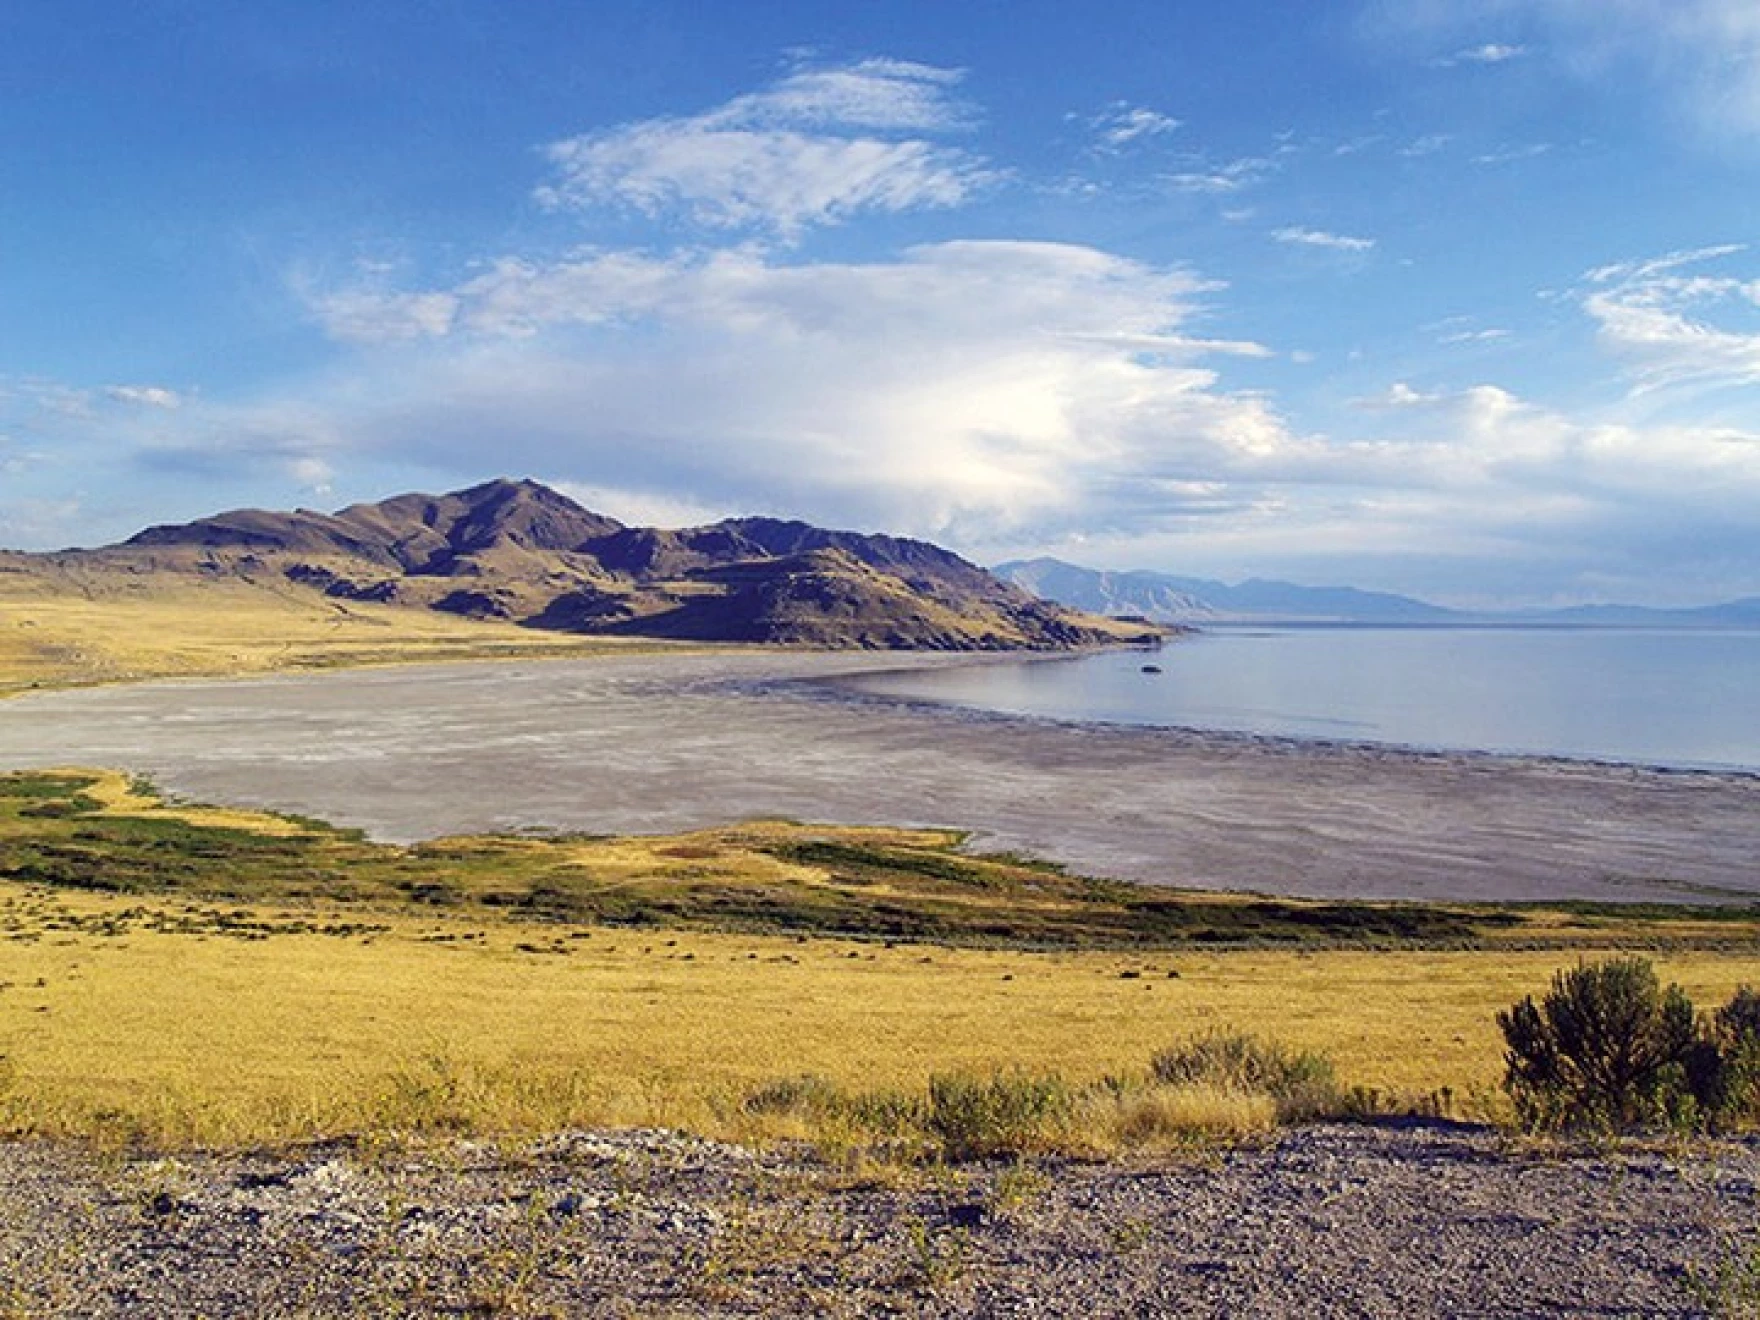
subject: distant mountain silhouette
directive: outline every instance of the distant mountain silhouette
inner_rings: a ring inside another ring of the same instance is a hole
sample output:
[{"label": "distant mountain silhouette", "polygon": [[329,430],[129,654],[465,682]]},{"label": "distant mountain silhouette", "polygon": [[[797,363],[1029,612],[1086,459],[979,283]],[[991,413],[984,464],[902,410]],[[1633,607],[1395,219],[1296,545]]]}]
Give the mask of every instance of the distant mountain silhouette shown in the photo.
[{"label": "distant mountain silhouette", "polygon": [[1042,597],[1088,612],[1114,616],[1135,616],[1171,624],[1195,624],[1240,620],[1411,623],[1441,623],[1464,618],[1455,612],[1408,597],[1344,587],[1307,587],[1281,581],[1253,579],[1236,585],[1205,579],[1175,576],[1149,571],[1110,572],[1088,569],[1048,557],[1000,564],[995,574]]},{"label": "distant mountain silhouette", "polygon": [[1514,621],[1565,625],[1611,627],[1726,627],[1743,628],[1760,627],[1760,596],[1698,607],[1662,608],[1613,604],[1582,606],[1508,616]]},{"label": "distant mountain silhouette", "polygon": [[1341,587],[1308,587],[1281,581],[1254,579],[1237,584],[1147,571],[1107,571],[1084,568],[1051,557],[1000,563],[993,571],[1000,577],[1043,598],[1098,615],[1147,619],[1169,625],[1239,622],[1293,622],[1405,625],[1592,627],[1760,627],[1760,596],[1700,607],[1658,608],[1614,604],[1499,612],[1456,611],[1406,596]]},{"label": "distant mountain silhouette", "polygon": [[559,630],[700,640],[938,649],[1057,648],[1142,637],[1147,630],[1081,614],[1046,601],[929,542],[821,529],[802,522],[747,517],[683,530],[626,527],[535,481],[501,479],[445,495],[408,494],[335,512],[236,510],[182,524],[153,526],[119,545],[43,556],[5,555],[10,571],[29,571],[32,562],[78,573],[85,589],[101,589],[107,578],[122,575],[137,591],[156,574],[221,578],[322,593],[332,598],[416,607]]}]

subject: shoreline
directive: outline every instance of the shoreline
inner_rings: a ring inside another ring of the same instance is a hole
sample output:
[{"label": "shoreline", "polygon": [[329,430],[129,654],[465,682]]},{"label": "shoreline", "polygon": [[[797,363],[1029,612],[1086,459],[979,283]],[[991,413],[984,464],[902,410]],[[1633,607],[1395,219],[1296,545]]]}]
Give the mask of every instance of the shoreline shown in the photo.
[{"label": "shoreline", "polygon": [[404,843],[451,834],[531,830],[626,834],[663,833],[767,816],[831,823],[945,827],[969,831],[974,850],[1014,852],[1064,864],[1079,873],[1187,888],[1313,897],[1473,901],[1582,900],[1722,904],[1760,899],[1760,775],[1121,726],[1079,725],[850,692],[837,679],[880,670],[1001,661],[990,655],[749,651],[418,665],[32,693],[0,706],[0,765],[22,769],[79,762],[145,772],[172,792],[210,802],[299,812]]}]

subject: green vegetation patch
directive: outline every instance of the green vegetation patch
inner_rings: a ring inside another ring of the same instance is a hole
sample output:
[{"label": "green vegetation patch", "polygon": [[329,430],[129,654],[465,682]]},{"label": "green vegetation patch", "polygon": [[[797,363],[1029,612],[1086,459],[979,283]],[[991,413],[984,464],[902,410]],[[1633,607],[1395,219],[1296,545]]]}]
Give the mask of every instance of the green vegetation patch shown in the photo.
[{"label": "green vegetation patch", "polygon": [[96,777],[51,773],[16,773],[0,775],[0,798],[15,799],[49,799],[66,800],[97,784]]},{"label": "green vegetation patch", "polygon": [[1021,948],[1326,947],[1470,947],[1513,943],[1563,945],[1590,931],[1598,938],[1674,944],[1752,942],[1760,935],[1760,911],[1707,908],[1453,905],[1299,900],[1197,893],[1084,877],[1016,856],[965,854],[953,832],[823,827],[771,821],[671,838],[600,838],[576,835],[460,837],[402,848],[305,818],[227,813],[167,802],[151,785],[113,775],[57,772],[0,775],[0,878],[28,885],[130,894],[177,894],[242,902],[316,901],[375,905],[405,911],[491,912],[535,922],[655,926]]}]

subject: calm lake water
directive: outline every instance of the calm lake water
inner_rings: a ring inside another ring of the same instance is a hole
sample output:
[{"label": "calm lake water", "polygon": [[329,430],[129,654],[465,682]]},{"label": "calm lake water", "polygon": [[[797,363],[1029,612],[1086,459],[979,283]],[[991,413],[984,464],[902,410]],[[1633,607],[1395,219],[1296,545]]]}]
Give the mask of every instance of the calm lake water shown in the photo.
[{"label": "calm lake water", "polygon": [[873,693],[1049,718],[1228,731],[1326,741],[1386,743],[1419,748],[1542,754],[1684,768],[1760,769],[1760,631],[1381,628],[1220,628],[1151,652],[1111,652],[1084,657],[863,677],[854,685]]}]

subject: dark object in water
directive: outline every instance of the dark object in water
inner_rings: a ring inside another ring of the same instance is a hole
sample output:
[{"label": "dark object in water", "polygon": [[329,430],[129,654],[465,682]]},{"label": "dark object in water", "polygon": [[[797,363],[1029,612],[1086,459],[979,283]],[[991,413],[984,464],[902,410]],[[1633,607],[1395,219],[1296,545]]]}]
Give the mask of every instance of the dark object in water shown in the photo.
[{"label": "dark object in water", "polygon": [[1141,667],[1141,672],[1145,674],[1160,674],[1163,672],[1160,666],[1152,664],[1146,664]]}]

